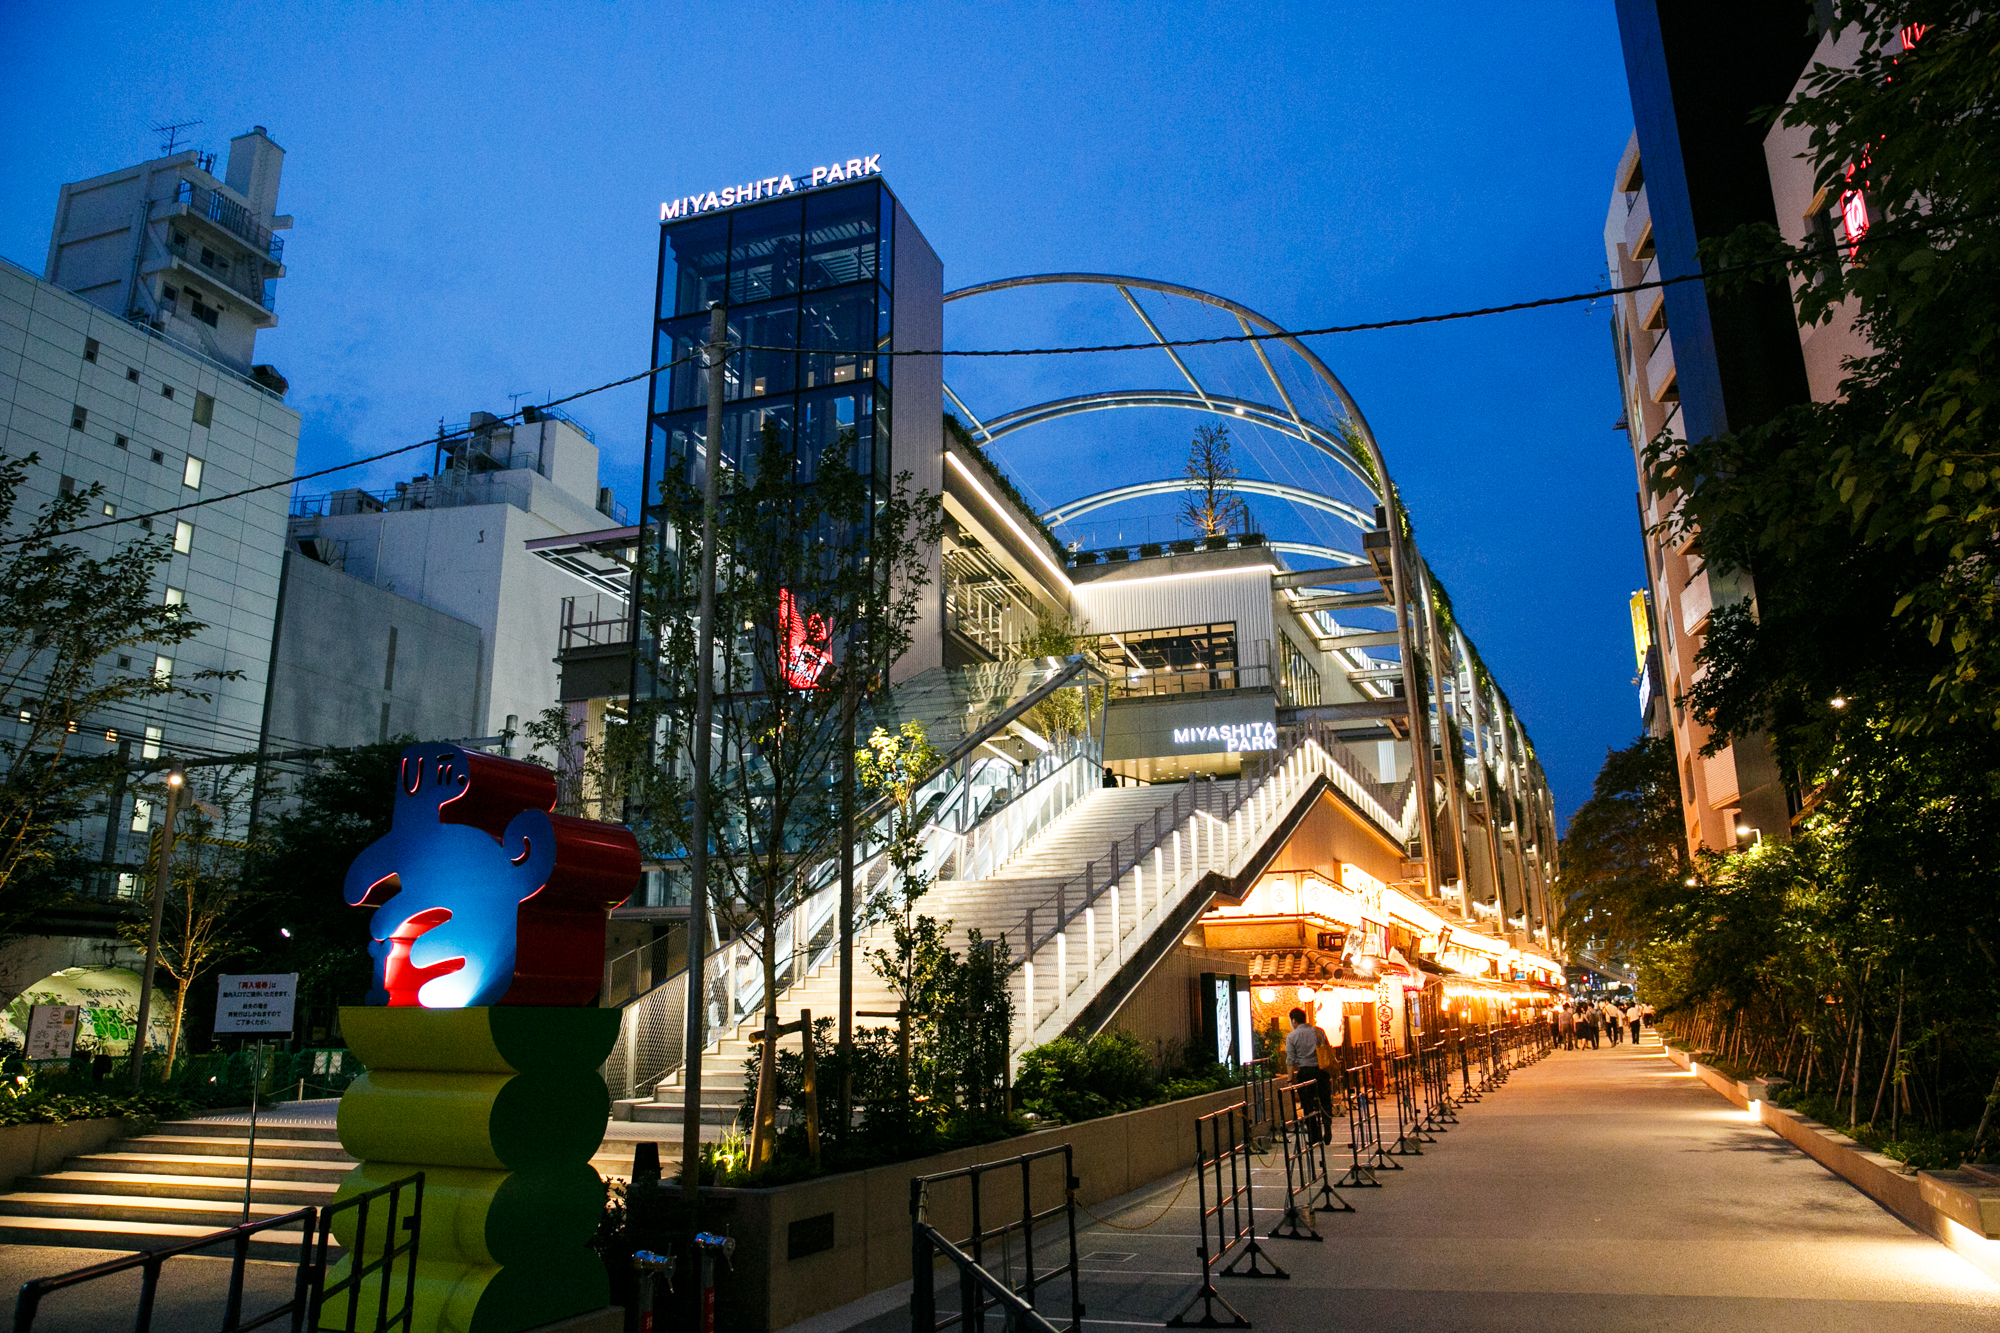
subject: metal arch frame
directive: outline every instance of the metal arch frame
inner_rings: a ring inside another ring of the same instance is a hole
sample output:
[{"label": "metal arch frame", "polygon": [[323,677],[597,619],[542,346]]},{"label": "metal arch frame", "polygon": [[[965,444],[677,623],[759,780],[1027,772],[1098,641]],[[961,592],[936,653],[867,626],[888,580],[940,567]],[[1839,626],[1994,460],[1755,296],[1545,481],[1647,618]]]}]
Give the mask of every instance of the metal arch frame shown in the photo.
[{"label": "metal arch frame", "polygon": [[[1436,779],[1431,760],[1431,708],[1435,705],[1439,740],[1448,716],[1441,659],[1450,658],[1455,697],[1460,669],[1471,670],[1471,647],[1459,632],[1442,633],[1428,567],[1422,559],[1377,438],[1355,399],[1319,356],[1275,322],[1228,298],[1179,284],[1125,276],[1085,273],[1051,273],[994,280],[945,293],[945,303],[987,293],[1043,285],[1097,285],[1115,287],[1192,388],[1192,394],[1168,390],[1116,392],[1078,397],[1019,410],[989,425],[978,420],[947,384],[944,390],[989,443],[1004,431],[1084,411],[1143,406],[1189,408],[1223,416],[1249,417],[1318,448],[1350,469],[1380,501],[1389,520],[1388,554],[1405,695],[1408,699],[1413,774],[1423,792],[1435,791]],[[1284,404],[1284,413],[1267,405],[1230,401],[1227,412],[1216,403],[1131,293],[1134,288],[1189,300],[1229,312],[1245,332],[1258,331],[1289,348],[1332,393],[1356,431],[1365,457],[1357,460],[1329,431],[1306,425],[1260,339],[1250,344]],[[1430,893],[1441,894],[1437,817],[1449,813],[1457,858],[1460,912],[1472,919],[1464,847],[1468,827],[1460,790],[1462,782],[1448,765],[1445,774],[1446,801],[1442,810],[1423,800],[1419,831]],[[1531,875],[1517,835],[1516,846],[1524,911],[1539,896],[1543,943],[1554,948],[1549,886],[1539,872]],[[1502,708],[1505,731],[1526,756],[1525,730],[1501,697],[1479,701]],[[1427,648],[1433,699],[1424,698],[1417,687],[1416,657]],[[1271,543],[1274,550],[1293,549],[1346,561],[1353,556],[1303,543]],[[1521,770],[1510,758],[1499,777],[1521,797]],[[1505,927],[1505,881],[1495,864],[1495,887]],[[1546,778],[1535,792],[1537,810],[1547,810]],[[1481,709],[1474,703],[1473,731],[1478,738]],[[1493,771],[1479,754],[1482,770]],[[1497,835],[1491,845],[1497,862]]]},{"label": "metal arch frame", "polygon": [[[1337,435],[1303,419],[1295,410],[1277,408],[1251,400],[1232,398],[1197,388],[1193,390],[1129,390],[1109,391],[1051,401],[1016,410],[978,425],[989,444],[1012,432],[1066,417],[1092,411],[1150,407],[1178,408],[1254,422],[1301,441],[1321,451],[1350,472],[1372,494],[1378,489],[1366,466]],[[954,392],[953,401],[963,409],[964,405]]]},{"label": "metal arch frame", "polygon": [[[1232,484],[1237,492],[1285,500],[1321,510],[1344,520],[1363,532],[1374,530],[1373,516],[1365,513],[1356,506],[1300,487],[1258,479],[1237,478]],[[1044,523],[1051,525],[1069,522],[1086,514],[1127,500],[1184,492],[1191,488],[1184,477],[1138,483],[1079,498],[1049,510],[1039,516]]]}]

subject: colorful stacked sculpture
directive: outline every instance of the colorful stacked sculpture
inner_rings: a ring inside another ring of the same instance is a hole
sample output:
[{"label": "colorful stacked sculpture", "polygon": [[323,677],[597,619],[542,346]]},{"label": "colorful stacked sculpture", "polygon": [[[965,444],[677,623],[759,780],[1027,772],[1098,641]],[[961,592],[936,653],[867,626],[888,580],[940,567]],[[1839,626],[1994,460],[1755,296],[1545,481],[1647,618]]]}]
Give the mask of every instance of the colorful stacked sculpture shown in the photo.
[{"label": "colorful stacked sculpture", "polygon": [[635,887],[640,869],[636,841],[624,827],[552,814],[557,786],[549,770],[448,745],[419,745],[404,751],[391,831],[357,858],[345,880],[348,903],[373,907],[375,982],[368,1006],[342,1009],[343,1031],[368,1071],[341,1098],[340,1141],[361,1163],[340,1186],[342,1198],[421,1170],[426,1178],[413,1333],[511,1333],[603,1307],[609,1301],[605,1269],[587,1246],[603,1210],[604,1186],[588,1162],[603,1136],[610,1101],[599,1071],[616,1037],[618,1012],[594,1007],[602,973],[606,917]]}]

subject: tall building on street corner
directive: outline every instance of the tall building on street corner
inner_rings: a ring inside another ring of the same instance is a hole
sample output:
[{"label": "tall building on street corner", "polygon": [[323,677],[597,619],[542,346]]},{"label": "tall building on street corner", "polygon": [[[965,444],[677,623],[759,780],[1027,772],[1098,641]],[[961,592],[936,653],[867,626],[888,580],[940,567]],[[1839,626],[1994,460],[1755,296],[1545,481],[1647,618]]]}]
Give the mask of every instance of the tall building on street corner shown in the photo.
[{"label": "tall building on street corner", "polygon": [[[1835,398],[1843,359],[1868,351],[1847,314],[1804,329],[1782,291],[1768,284],[1718,293],[1691,282],[1617,298],[1613,337],[1623,405],[1621,420],[1639,462],[1639,499],[1659,668],[1654,688],[1641,702],[1653,735],[1653,709],[1662,705],[1676,746],[1690,850],[1725,850],[1761,838],[1787,838],[1797,802],[1762,736],[1741,738],[1711,758],[1699,754],[1709,738],[1678,703],[1693,677],[1712,609],[1757,598],[1748,574],[1708,569],[1697,532],[1670,539],[1661,529],[1677,498],[1652,491],[1642,462],[1645,449],[1654,439],[1699,440],[1761,422],[1789,404]],[[1848,62],[1861,37],[1851,28],[1840,41],[1807,27],[1804,14],[1789,6],[1752,7],[1619,0],[1618,10],[1636,129],[1616,168],[1605,232],[1606,256],[1615,286],[1698,272],[1698,245],[1748,223],[1767,222],[1793,243],[1849,244],[1866,232],[1871,216],[1864,195],[1820,188],[1809,158],[1810,130],[1753,120],[1758,109],[1781,106],[1797,96],[1810,66]]]},{"label": "tall building on street corner", "polygon": [[[1688,846],[1727,851],[1763,838],[1788,838],[1793,800],[1765,737],[1744,737],[1708,758],[1700,754],[1709,737],[1681,705],[1714,607],[1755,601],[1756,591],[1746,572],[1707,569],[1697,533],[1671,538],[1660,527],[1673,511],[1675,496],[1654,493],[1645,472],[1644,451],[1655,439],[1704,439],[1758,422],[1808,395],[1793,311],[1781,293],[1765,287],[1714,293],[1698,283],[1683,283],[1618,298],[1614,311],[1614,346],[1623,404],[1622,419],[1638,464],[1639,504],[1661,671],[1657,686],[1674,736]],[[1617,8],[1636,129],[1616,168],[1605,232],[1607,266],[1615,286],[1698,272],[1698,245],[1748,223],[1776,221],[1762,131],[1750,122],[1756,108],[1782,103],[1813,51],[1802,14],[1782,5],[1763,9],[1619,0]]]},{"label": "tall building on street corner", "polygon": [[[286,481],[294,471],[301,416],[284,402],[287,385],[277,370],[255,363],[255,335],[272,324],[268,282],[282,273],[271,231],[290,222],[274,214],[282,153],[259,128],[233,141],[225,180],[208,174],[212,158],[189,151],[61,187],[44,276],[0,260],[0,450],[13,457],[37,454],[21,501],[32,509],[63,493],[102,487],[89,517],[102,522],[257,487],[271,488],[169,517],[81,533],[70,540],[97,556],[146,533],[171,543],[171,556],[158,572],[158,598],[183,605],[209,628],[168,652],[130,651],[104,663],[105,671],[188,676],[203,669],[237,674],[203,685],[207,700],[166,697],[132,704],[85,722],[71,742],[86,752],[124,752],[132,764],[253,754],[259,747],[286,524]],[[135,893],[154,817],[143,772],[73,832],[102,858],[99,893]],[[3,726],[36,705],[31,679],[4,700]]]},{"label": "tall building on street corner", "polygon": [[283,232],[293,220],[276,212],[284,152],[261,125],[231,140],[223,176],[214,176],[215,154],[183,151],[61,187],[43,279],[114,315],[169,334],[243,375],[255,376],[254,347],[257,332],[276,326],[275,282],[285,276]]}]

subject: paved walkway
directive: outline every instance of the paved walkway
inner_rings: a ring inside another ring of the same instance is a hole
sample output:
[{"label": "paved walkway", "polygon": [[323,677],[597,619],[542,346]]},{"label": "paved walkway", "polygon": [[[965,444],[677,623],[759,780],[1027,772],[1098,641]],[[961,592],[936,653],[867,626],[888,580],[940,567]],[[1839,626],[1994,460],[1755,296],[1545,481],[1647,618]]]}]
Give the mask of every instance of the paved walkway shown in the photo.
[{"label": "paved walkway", "polygon": [[[1939,1333],[2000,1328],[2000,1286],[1947,1248],[1912,1229],[1671,1064],[1651,1038],[1643,1045],[1557,1053],[1459,1113],[1462,1121],[1378,1189],[1349,1191],[1358,1212],[1319,1215],[1323,1243],[1263,1241],[1290,1280],[1219,1279],[1218,1287],[1260,1329],[1296,1333],[1332,1329],[1387,1333],[1605,1333],[1612,1330],[1727,1332],[1795,1328],[1821,1333]],[[1144,1231],[1093,1224],[1079,1237],[1089,1326],[1158,1326],[1183,1308],[1194,1288],[1196,1212],[1191,1188],[1168,1208],[1181,1182],[1175,1178],[1096,1209],[1100,1216]],[[908,1315],[882,1312],[858,1325],[872,1332],[908,1328]],[[1280,1202],[1274,1188],[1259,1194],[1260,1208]]]}]

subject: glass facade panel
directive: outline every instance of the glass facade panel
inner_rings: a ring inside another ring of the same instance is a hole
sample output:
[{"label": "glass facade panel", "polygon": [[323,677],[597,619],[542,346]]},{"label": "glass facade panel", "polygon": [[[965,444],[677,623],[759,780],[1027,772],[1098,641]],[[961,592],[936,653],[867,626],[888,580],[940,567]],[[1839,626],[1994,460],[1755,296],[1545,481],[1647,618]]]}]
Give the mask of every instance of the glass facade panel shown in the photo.
[{"label": "glass facade panel", "polygon": [[879,187],[871,184],[809,196],[805,202],[805,229],[801,287],[809,291],[875,279],[878,272],[876,246],[881,193]]},{"label": "glass facade panel", "polygon": [[711,304],[726,299],[730,217],[724,215],[680,225],[668,230],[663,262],[672,265],[675,273],[675,305],[672,314],[684,315],[706,311]]},{"label": "glass facade panel", "polygon": [[874,395],[866,389],[856,391],[822,392],[801,397],[799,447],[802,480],[810,480],[818,474],[820,460],[830,450],[843,454],[855,469],[865,471],[871,466],[874,434]]},{"label": "glass facade panel", "polygon": [[803,357],[802,386],[809,389],[867,379],[875,373],[875,358],[866,352],[875,342],[873,335],[878,322],[877,289],[871,286],[845,289],[805,298],[802,311],[802,343],[808,353]]},{"label": "glass facade panel", "polygon": [[728,302],[732,307],[792,294],[798,290],[801,201],[789,200],[733,214]]},{"label": "glass facade panel", "polygon": [[707,380],[697,350],[707,339],[708,316],[698,315],[661,324],[657,335],[654,366],[676,363],[672,370],[655,378],[653,413],[683,410],[705,405]]},{"label": "glass facade panel", "polygon": [[723,454],[731,468],[754,475],[764,454],[766,442],[774,444],[790,459],[794,445],[793,434],[794,407],[789,397],[781,402],[753,404],[726,409],[723,421]]},{"label": "glass facade panel", "polygon": [[785,300],[740,311],[731,309],[729,320],[729,340],[745,349],[732,360],[726,391],[727,399],[754,398],[789,392],[796,386],[796,355],[789,351],[765,351],[758,348],[791,348],[796,346],[800,304],[795,300]]}]

